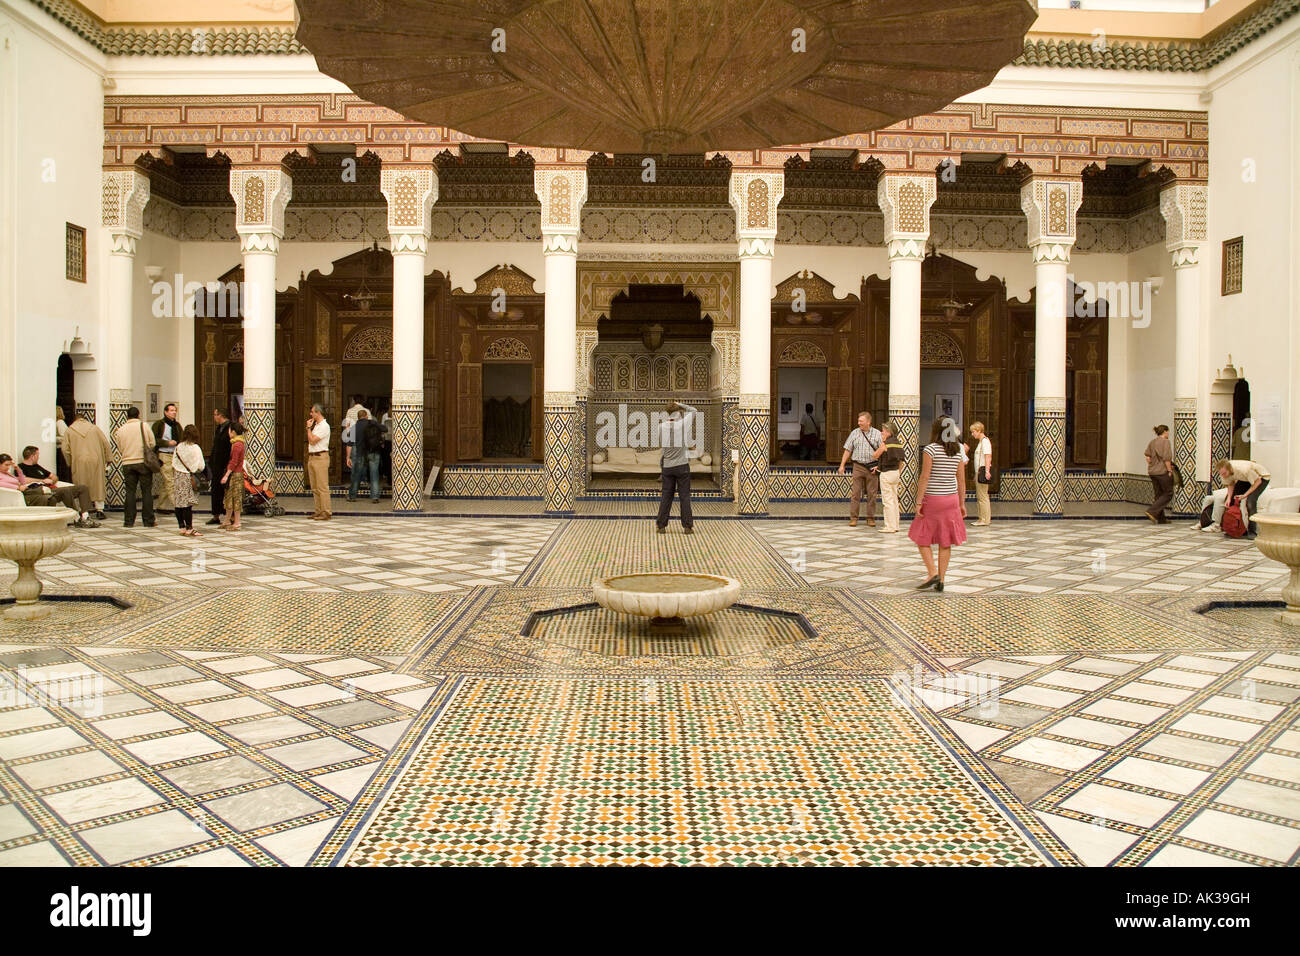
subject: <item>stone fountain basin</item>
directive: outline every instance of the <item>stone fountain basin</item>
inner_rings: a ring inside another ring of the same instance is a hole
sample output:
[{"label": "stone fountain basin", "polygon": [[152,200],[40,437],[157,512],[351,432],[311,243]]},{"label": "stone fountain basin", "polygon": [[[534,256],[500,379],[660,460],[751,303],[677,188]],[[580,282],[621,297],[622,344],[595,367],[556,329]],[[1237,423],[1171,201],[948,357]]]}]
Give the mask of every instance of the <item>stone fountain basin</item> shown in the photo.
[{"label": "stone fountain basin", "polygon": [[692,572],[648,572],[618,575],[599,579],[593,583],[594,598],[602,607],[622,613],[664,620],[697,616],[716,612],[732,605],[739,598],[740,582],[724,576]]},{"label": "stone fountain basin", "polygon": [[1254,540],[1255,547],[1266,557],[1288,566],[1290,573],[1289,581],[1281,593],[1288,607],[1276,618],[1282,623],[1300,627],[1300,513],[1262,513],[1252,516],[1259,532]]},{"label": "stone fountain basin", "polygon": [[0,557],[17,564],[18,576],[9,587],[16,604],[5,609],[4,616],[11,619],[34,620],[45,616],[50,612],[39,605],[38,601],[42,588],[33,568],[39,560],[59,554],[72,542],[72,535],[67,526],[72,511],[64,507],[40,507],[0,508]]}]

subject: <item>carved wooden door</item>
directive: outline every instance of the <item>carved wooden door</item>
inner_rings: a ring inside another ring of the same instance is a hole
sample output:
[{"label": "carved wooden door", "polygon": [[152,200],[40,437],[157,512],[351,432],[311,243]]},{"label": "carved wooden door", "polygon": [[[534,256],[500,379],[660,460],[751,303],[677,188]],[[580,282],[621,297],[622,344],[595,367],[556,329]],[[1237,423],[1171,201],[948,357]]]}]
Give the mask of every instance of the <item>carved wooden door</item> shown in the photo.
[{"label": "carved wooden door", "polygon": [[856,421],[852,406],[853,373],[850,367],[840,366],[827,369],[827,398],[825,448],[825,456],[828,463],[838,464],[842,456],[843,445]]},{"label": "carved wooden door", "polygon": [[478,363],[462,363],[457,366],[457,458],[462,461],[482,459],[482,365]]},{"label": "carved wooden door", "polygon": [[1104,449],[1102,445],[1102,427],[1104,411],[1103,374],[1100,370],[1079,370],[1074,373],[1073,435],[1073,467],[1102,469],[1104,461]]}]

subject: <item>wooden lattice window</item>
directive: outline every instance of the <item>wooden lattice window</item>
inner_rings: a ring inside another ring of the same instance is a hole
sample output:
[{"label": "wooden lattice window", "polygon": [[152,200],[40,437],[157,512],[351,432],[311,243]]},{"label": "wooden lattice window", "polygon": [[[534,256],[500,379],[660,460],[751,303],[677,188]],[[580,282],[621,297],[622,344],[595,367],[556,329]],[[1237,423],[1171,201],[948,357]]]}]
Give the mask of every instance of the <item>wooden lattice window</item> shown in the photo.
[{"label": "wooden lattice window", "polygon": [[1227,295],[1241,293],[1243,288],[1243,237],[1238,237],[1234,239],[1224,241],[1222,245],[1222,282],[1221,295]]},{"label": "wooden lattice window", "polygon": [[86,229],[66,222],[65,258],[66,262],[66,278],[73,281],[86,282]]}]

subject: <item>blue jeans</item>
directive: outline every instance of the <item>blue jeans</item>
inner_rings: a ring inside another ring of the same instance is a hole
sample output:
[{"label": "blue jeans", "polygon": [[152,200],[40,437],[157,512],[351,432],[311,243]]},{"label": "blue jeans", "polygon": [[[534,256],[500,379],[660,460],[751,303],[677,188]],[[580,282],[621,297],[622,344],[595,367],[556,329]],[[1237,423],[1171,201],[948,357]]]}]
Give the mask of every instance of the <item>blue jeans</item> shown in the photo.
[{"label": "blue jeans", "polygon": [[359,486],[363,471],[368,471],[370,495],[371,501],[379,501],[380,497],[379,467],[380,461],[380,456],[377,452],[363,453],[354,448],[352,457],[351,480],[349,498],[354,499],[358,496]]}]

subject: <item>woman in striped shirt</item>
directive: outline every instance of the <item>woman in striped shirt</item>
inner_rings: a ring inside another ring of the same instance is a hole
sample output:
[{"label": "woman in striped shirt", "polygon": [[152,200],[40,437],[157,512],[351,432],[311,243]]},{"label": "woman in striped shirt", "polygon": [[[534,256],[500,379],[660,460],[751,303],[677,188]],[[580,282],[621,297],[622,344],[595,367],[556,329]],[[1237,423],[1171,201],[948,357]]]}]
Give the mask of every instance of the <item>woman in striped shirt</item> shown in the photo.
[{"label": "woman in striped shirt", "polygon": [[[958,441],[960,430],[951,418],[943,417],[934,421],[931,432],[931,441],[923,450],[915,513],[908,536],[917,544],[929,576],[917,589],[933,588],[942,593],[953,544],[959,545],[965,542],[965,474],[961,447]],[[937,569],[932,547],[938,545]]]}]

